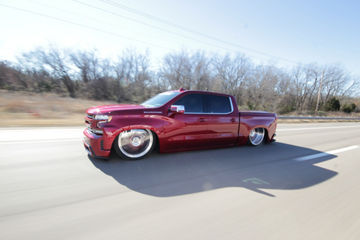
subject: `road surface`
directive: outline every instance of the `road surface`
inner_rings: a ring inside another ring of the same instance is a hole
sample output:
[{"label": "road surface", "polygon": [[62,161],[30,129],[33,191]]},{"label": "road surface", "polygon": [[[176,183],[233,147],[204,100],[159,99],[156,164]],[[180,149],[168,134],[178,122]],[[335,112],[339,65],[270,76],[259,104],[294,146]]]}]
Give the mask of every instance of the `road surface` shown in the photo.
[{"label": "road surface", "polygon": [[154,153],[146,159],[138,161],[122,161],[113,156],[108,162],[88,158],[81,143],[82,137],[82,128],[0,128],[0,239],[125,239],[262,239],[360,239],[360,123],[332,123],[310,124],[281,124],[277,130],[277,142],[257,147],[248,146],[213,150],[165,154]]}]

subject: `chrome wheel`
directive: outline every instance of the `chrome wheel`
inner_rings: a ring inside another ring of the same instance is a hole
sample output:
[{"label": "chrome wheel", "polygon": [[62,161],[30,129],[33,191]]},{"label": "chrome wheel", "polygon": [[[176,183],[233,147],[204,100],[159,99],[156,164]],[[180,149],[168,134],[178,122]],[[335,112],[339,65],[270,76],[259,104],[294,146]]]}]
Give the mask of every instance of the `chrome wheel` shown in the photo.
[{"label": "chrome wheel", "polygon": [[249,136],[249,140],[250,144],[256,146],[262,143],[264,139],[265,133],[265,129],[263,128],[256,128],[251,130]]},{"label": "chrome wheel", "polygon": [[118,139],[118,147],[121,153],[128,158],[133,159],[140,158],[144,156],[152,150],[154,142],[154,137],[151,131],[146,129],[133,129],[131,130],[125,131],[120,133]]}]

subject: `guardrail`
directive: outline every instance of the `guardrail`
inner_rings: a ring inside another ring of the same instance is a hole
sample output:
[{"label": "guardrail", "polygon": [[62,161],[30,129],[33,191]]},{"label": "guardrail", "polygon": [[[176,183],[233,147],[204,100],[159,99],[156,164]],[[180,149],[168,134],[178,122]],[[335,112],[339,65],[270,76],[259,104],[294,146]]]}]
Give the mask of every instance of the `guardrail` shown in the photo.
[{"label": "guardrail", "polygon": [[351,121],[360,121],[360,117],[349,118],[347,117],[330,117],[312,116],[278,116],[279,119],[285,119],[302,120],[334,120]]}]

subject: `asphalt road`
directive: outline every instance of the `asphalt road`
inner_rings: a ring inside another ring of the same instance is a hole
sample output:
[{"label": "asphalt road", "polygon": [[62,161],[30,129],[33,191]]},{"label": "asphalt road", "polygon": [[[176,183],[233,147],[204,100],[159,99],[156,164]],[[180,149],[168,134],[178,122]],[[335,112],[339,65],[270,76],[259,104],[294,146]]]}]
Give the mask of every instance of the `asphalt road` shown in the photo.
[{"label": "asphalt road", "polygon": [[88,158],[81,143],[82,137],[81,128],[32,128],[0,129],[0,239],[125,239],[268,239],[360,239],[360,123],[324,123],[320,124],[279,124],[276,143],[256,147],[247,146],[214,150],[187,152],[171,154],[154,154],[141,161],[122,161],[113,156],[108,162]]}]

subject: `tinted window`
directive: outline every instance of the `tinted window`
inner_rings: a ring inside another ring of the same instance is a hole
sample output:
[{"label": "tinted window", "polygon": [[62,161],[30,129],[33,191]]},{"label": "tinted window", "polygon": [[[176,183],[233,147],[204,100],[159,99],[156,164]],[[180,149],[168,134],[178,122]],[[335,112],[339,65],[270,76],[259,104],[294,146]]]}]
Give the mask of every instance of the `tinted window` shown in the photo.
[{"label": "tinted window", "polygon": [[205,98],[205,112],[208,113],[228,113],[232,111],[230,103],[229,97],[225,96],[209,95],[206,95]]},{"label": "tinted window", "polygon": [[185,108],[185,113],[202,113],[203,111],[203,95],[201,94],[188,94],[186,95],[174,103],[174,105],[183,105]]},{"label": "tinted window", "polygon": [[145,106],[146,107],[159,107],[163,105],[179,94],[180,94],[180,92],[174,91],[170,91],[168,92],[164,92],[157,95],[142,103],[141,105]]}]

